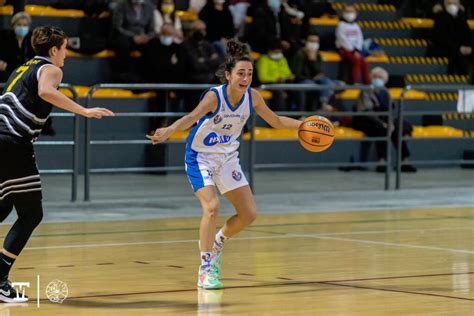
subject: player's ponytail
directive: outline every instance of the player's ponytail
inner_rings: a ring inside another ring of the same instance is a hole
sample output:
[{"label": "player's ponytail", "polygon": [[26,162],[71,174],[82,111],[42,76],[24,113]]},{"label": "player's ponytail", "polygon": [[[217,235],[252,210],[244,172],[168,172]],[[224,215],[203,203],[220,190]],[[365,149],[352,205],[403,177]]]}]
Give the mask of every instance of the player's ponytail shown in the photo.
[{"label": "player's ponytail", "polygon": [[239,61],[247,61],[251,62],[249,46],[246,44],[239,41],[235,39],[228,39],[226,46],[226,54],[225,61],[221,64],[216,73],[216,75],[222,83],[227,82],[226,76],[226,72],[230,73],[235,66]]}]

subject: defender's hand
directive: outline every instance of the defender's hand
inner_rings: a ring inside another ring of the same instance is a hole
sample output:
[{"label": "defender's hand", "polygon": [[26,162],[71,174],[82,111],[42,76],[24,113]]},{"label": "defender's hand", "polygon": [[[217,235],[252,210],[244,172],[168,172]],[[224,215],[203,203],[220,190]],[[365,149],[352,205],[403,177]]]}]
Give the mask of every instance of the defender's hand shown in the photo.
[{"label": "defender's hand", "polygon": [[104,116],[114,116],[114,113],[111,111],[105,108],[89,108],[91,109],[86,109],[85,114],[84,116],[90,118],[100,119]]}]

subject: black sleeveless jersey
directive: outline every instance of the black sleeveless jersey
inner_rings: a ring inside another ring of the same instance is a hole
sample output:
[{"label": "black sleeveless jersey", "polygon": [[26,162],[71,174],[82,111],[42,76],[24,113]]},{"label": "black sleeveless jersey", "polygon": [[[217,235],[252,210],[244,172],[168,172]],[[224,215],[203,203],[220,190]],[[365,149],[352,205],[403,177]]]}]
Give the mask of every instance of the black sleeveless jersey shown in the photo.
[{"label": "black sleeveless jersey", "polygon": [[15,70],[10,76],[5,86],[3,93],[0,97],[0,133],[18,136],[32,141],[36,140],[40,133],[43,126],[52,110],[52,105],[39,97],[38,92],[38,79],[41,68],[47,65],[52,65],[51,61],[44,57],[36,56]]}]

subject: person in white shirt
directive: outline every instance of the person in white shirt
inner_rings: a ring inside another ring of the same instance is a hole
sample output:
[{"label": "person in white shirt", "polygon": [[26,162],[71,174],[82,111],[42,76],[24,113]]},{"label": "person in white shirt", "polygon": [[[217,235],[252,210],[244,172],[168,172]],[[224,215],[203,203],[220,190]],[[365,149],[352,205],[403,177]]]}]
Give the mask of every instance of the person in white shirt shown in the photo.
[{"label": "person in white shirt", "polygon": [[367,61],[365,59],[362,54],[363,36],[362,30],[356,21],[357,13],[353,5],[346,5],[343,10],[341,19],[336,28],[336,46],[339,50],[342,59],[350,64],[351,68],[351,83],[359,83],[361,78],[363,83],[368,85],[370,81]]}]

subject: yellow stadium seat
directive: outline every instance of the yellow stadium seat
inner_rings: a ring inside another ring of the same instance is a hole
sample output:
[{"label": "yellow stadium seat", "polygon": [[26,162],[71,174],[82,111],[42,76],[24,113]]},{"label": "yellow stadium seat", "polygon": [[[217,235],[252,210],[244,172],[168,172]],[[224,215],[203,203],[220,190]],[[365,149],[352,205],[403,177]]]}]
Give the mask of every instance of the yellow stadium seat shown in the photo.
[{"label": "yellow stadium seat", "polygon": [[342,138],[348,139],[352,139],[356,138],[357,139],[366,137],[364,136],[366,135],[362,132],[348,127],[336,127],[335,130],[335,139]]},{"label": "yellow stadium seat", "polygon": [[463,132],[462,130],[447,126],[425,126],[427,127],[419,126],[414,126],[412,134],[412,137],[417,138],[427,138],[434,137],[432,138],[443,137],[447,138],[452,137],[463,137]]}]

